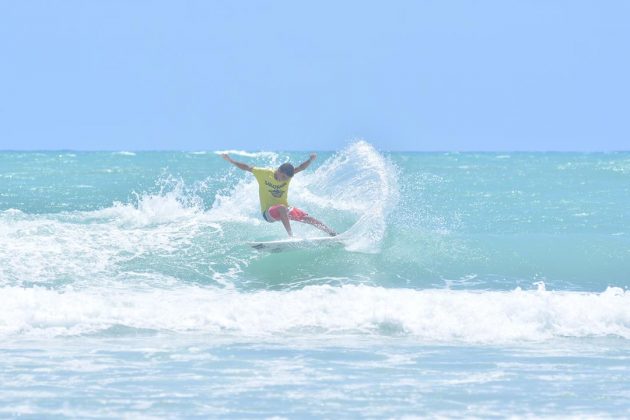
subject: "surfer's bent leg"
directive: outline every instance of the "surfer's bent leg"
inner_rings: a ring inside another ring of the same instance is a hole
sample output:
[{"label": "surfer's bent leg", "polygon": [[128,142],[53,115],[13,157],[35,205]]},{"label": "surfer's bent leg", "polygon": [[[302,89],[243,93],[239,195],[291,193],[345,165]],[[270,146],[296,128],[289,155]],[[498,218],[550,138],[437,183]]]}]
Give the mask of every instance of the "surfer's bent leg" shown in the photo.
[{"label": "surfer's bent leg", "polygon": [[306,212],[296,207],[290,207],[288,212],[288,216],[290,220],[292,220],[309,224],[325,232],[331,236],[336,236],[337,234],[335,231],[322,222],[311,216]]},{"label": "surfer's bent leg", "polygon": [[283,205],[275,205],[268,209],[266,213],[273,221],[281,220],[289,235],[292,236],[292,232],[290,224],[290,220],[296,221],[309,224],[325,232],[331,236],[336,236],[337,234],[334,230],[325,224],[297,207],[287,207]]},{"label": "surfer's bent leg", "polygon": [[325,232],[331,236],[336,236],[337,234],[335,231],[322,222],[312,217],[312,216],[307,215],[302,218],[301,222],[309,224]]}]

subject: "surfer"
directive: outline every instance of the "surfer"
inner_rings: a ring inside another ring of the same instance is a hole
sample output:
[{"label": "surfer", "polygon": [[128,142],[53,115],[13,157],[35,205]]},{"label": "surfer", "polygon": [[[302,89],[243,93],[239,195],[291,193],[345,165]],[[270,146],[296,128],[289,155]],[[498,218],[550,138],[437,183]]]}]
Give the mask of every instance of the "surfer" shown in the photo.
[{"label": "surfer", "polygon": [[338,235],[335,231],[322,222],[311,216],[304,211],[296,207],[289,206],[287,197],[289,184],[293,176],[307,168],[316,157],[315,153],[311,154],[308,160],[296,167],[289,163],[285,163],[281,165],[276,169],[268,168],[254,167],[244,163],[233,160],[227,153],[220,155],[227,161],[233,164],[240,169],[250,172],[255,176],[259,186],[259,194],[262,216],[266,221],[272,223],[278,221],[282,222],[289,236],[293,236],[290,223],[291,220],[309,224],[325,232],[331,236]]}]

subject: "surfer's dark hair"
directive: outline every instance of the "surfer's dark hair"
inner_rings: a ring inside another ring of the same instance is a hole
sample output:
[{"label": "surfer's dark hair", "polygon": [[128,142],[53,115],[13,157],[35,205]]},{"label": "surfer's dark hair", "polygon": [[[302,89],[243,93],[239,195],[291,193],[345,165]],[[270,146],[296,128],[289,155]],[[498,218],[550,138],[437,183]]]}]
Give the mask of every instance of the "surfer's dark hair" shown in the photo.
[{"label": "surfer's dark hair", "polygon": [[295,169],[293,165],[290,163],[285,163],[281,165],[278,170],[286,175],[290,177],[293,177]]}]

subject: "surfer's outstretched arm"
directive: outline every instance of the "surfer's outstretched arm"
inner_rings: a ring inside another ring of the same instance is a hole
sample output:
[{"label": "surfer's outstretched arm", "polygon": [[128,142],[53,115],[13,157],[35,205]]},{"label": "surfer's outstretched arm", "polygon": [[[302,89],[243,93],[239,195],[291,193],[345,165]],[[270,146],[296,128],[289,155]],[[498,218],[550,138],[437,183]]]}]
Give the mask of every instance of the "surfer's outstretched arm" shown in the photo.
[{"label": "surfer's outstretched arm", "polygon": [[244,163],[233,160],[227,153],[223,153],[225,154],[221,154],[221,157],[227,161],[231,163],[240,169],[244,170],[245,171],[252,172],[253,168],[253,167]]},{"label": "surfer's outstretched arm", "polygon": [[309,166],[313,160],[315,160],[317,156],[316,153],[311,153],[309,159],[301,164],[299,166],[295,167],[294,172],[295,173],[301,172]]},{"label": "surfer's outstretched arm", "polygon": [[317,219],[311,216],[305,216],[301,221],[300,219],[301,222],[309,224],[325,232],[331,236],[336,236],[337,234],[334,230],[322,222]]}]

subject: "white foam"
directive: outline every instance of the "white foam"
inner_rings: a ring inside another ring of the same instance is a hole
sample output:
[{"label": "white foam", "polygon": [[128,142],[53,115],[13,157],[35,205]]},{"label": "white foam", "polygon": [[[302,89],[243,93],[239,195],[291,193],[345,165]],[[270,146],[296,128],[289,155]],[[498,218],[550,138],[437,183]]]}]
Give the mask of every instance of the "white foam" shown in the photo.
[{"label": "white foam", "polygon": [[112,207],[83,214],[85,220],[96,219],[108,219],[115,220],[119,225],[134,226],[147,226],[175,222],[191,218],[203,212],[203,204],[200,199],[198,202],[186,203],[182,202],[180,193],[176,191],[172,191],[164,194],[148,194],[136,195],[136,203],[127,203],[115,202]]},{"label": "white foam", "polygon": [[216,194],[211,209],[208,210],[208,215],[212,220],[223,221],[241,222],[255,224],[260,224],[261,218],[261,214],[257,181],[250,174],[246,174],[231,190],[226,192],[222,191]]},{"label": "white foam", "polygon": [[174,289],[102,289],[78,290],[70,288],[60,291],[37,288],[4,287],[0,289],[0,336],[64,336],[102,331],[114,326],[184,332],[254,336],[332,333],[382,335],[405,335],[423,341],[479,343],[504,343],[565,337],[597,337],[613,335],[630,340],[630,292],[612,287],[601,293],[533,291],[490,292],[396,289],[351,285],[339,287],[325,286],[311,286],[291,291],[262,291],[251,293],[188,286]]},{"label": "white foam", "polygon": [[0,215],[10,217],[8,218],[24,216],[25,214],[24,212],[18,209],[12,208],[10,208],[0,212]]},{"label": "white foam", "polygon": [[[129,272],[118,266],[135,258],[156,255],[167,256],[172,253],[185,251],[195,239],[201,237],[204,242],[210,242],[222,236],[222,226],[213,220],[204,212],[202,200],[197,196],[185,193],[182,183],[177,183],[170,191],[153,194],[138,194],[134,203],[117,203],[102,210],[53,214],[28,214],[12,209],[0,212],[0,285],[17,285],[37,283],[53,283],[68,281],[81,284],[88,282],[106,282],[121,275],[128,276]],[[150,266],[142,269],[152,270]]]},{"label": "white foam", "polygon": [[214,236],[219,235],[222,229],[219,225],[197,219],[149,227],[120,226],[118,220],[108,222],[83,224],[44,218],[16,220],[11,223],[0,223],[0,259],[3,263],[0,267],[0,285],[66,281],[78,283],[103,280],[123,274],[118,265],[123,262],[138,257],[156,254],[166,255],[186,247],[190,242],[202,229],[209,235],[214,231]]}]

